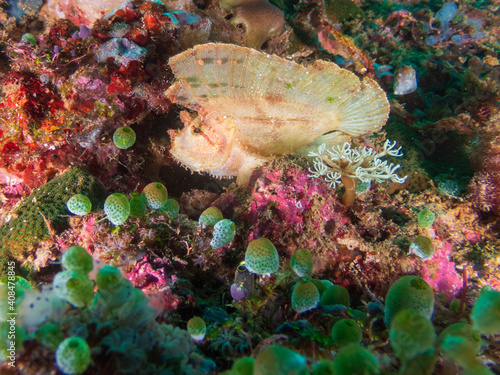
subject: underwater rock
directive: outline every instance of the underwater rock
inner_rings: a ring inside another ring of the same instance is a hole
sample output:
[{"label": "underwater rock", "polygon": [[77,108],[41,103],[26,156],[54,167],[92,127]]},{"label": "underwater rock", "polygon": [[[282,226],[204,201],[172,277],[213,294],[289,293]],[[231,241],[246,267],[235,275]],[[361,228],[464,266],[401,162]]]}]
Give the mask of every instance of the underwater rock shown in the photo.
[{"label": "underwater rock", "polygon": [[170,131],[172,148],[171,153],[178,161],[193,171],[208,172],[217,177],[237,176],[239,185],[247,182],[253,169],[276,156],[294,152],[303,153],[323,143],[330,145],[344,143],[349,137],[370,134],[379,130],[387,121],[389,105],[385,94],[376,82],[366,77],[361,81],[352,73],[332,63],[319,60],[307,67],[250,49],[228,44],[204,44],[170,58],[170,65],[178,81],[166,91],[166,96],[175,103],[199,112],[195,119],[186,111],[181,112],[181,118],[185,125],[181,131]]}]

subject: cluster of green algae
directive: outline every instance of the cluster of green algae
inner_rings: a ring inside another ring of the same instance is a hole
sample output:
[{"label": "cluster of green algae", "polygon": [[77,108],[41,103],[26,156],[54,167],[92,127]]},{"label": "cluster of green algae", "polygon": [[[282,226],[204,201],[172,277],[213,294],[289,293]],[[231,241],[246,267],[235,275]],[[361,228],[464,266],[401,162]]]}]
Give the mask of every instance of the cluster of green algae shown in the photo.
[{"label": "cluster of green algae", "polygon": [[[382,314],[379,306],[368,306],[368,310],[380,311],[369,326],[382,316],[388,331],[388,339],[395,355],[401,363],[401,374],[431,374],[439,358],[453,362],[464,370],[464,374],[494,374],[480,362],[477,357],[481,347],[481,334],[488,335],[500,334],[500,292],[489,288],[483,289],[473,308],[471,316],[472,324],[460,322],[450,325],[437,336],[435,328],[431,320],[434,310],[435,295],[430,286],[421,277],[409,275],[400,278],[392,285],[387,294]],[[333,346],[339,349],[334,360],[323,360],[315,364],[312,369],[313,375],[332,374],[350,375],[359,374],[382,374],[378,357],[371,352],[376,345],[362,346],[363,337],[369,329],[361,312],[349,308],[349,293],[339,285],[329,285],[323,280],[311,279],[313,267],[309,251],[301,248],[291,257],[290,268],[299,278],[293,287],[291,295],[292,306],[297,314],[314,309],[319,306],[324,312],[335,312],[330,308],[337,305],[337,311],[350,317],[338,320],[332,325],[331,336]],[[225,374],[229,375],[258,374],[310,374],[306,359],[293,350],[274,345],[268,347],[254,358],[246,357],[237,360]],[[265,256],[262,261],[268,265],[269,261]]]},{"label": "cluster of green algae", "polygon": [[[98,269],[95,276],[90,274],[94,267],[92,257],[83,247],[73,246],[61,258],[62,271],[57,274],[51,287],[41,292],[31,288],[30,284],[21,277],[16,277],[16,295],[15,310],[19,317],[15,325],[17,345],[29,340],[35,340],[42,346],[39,350],[52,355],[59,370],[66,375],[76,375],[84,373],[89,366],[113,368],[113,373],[120,374],[140,373],[145,374],[193,374],[205,372],[201,368],[213,369],[213,363],[194,352],[194,345],[187,331],[156,321],[157,311],[150,305],[150,301],[142,291],[134,288],[130,281],[122,276],[120,270],[113,266],[105,265]],[[4,316],[0,316],[0,342],[6,342],[9,323]],[[6,297],[7,293],[6,279],[0,282],[0,296]],[[40,317],[39,310],[43,308],[52,310],[47,315]],[[18,345],[16,355],[23,356],[22,345]],[[0,358],[4,359],[8,354],[1,351]],[[7,307],[1,304],[2,312]]]},{"label": "cluster of green algae", "polygon": [[[14,260],[20,265],[30,268],[25,261],[27,253],[36,243],[48,238],[51,230],[59,230],[67,225],[69,215],[66,204],[70,197],[76,194],[86,195],[90,200],[94,209],[101,206],[105,196],[105,189],[100,181],[83,168],[75,167],[70,169],[62,175],[51,180],[35,190],[11,214],[11,219],[0,227],[0,277],[5,276],[7,262]],[[21,273],[21,267],[17,268]]]},{"label": "cluster of green algae", "polygon": [[[449,338],[443,337],[437,344],[435,331],[430,319],[434,304],[434,295],[430,287],[421,278],[414,276],[406,276],[399,279],[391,288],[386,299],[385,314],[385,322],[389,330],[390,341],[396,355],[403,364],[403,374],[409,374],[416,361],[424,361],[429,368],[433,367],[438,357],[430,352],[437,348],[446,356],[458,363],[480,373],[488,374],[488,370],[478,364],[476,357],[477,347],[465,360],[461,359],[466,351],[477,346],[477,338],[480,333],[476,328],[482,326],[482,333],[494,333],[489,316],[485,318],[484,305],[492,311],[499,308],[495,298],[498,292],[490,292],[490,300],[483,304],[481,309],[475,309],[476,314],[475,325],[455,329],[449,328],[446,334]],[[370,345],[363,347],[362,340],[367,328],[349,307],[349,293],[340,286],[311,278],[313,267],[312,256],[307,250],[301,249],[292,256],[289,266],[299,279],[291,291],[292,308],[299,314],[319,307],[324,311],[335,311],[328,308],[343,305],[343,309],[337,310],[347,312],[350,318],[338,320],[333,325],[331,332],[332,344],[339,349],[336,359],[317,362],[312,368],[313,374],[328,374],[335,370],[335,374],[357,374],[360,368],[351,366],[353,362],[363,361],[367,366],[362,369],[363,373],[376,374],[380,372],[377,356],[372,353]],[[92,261],[79,259],[68,267],[67,256],[62,259],[64,271],[58,274],[53,283],[60,285],[59,296],[81,310],[93,299],[92,286],[84,274],[89,271],[84,265]],[[278,346],[270,346],[254,359],[245,357],[235,362],[230,374],[246,373],[251,374],[281,374],[275,371],[275,359],[271,362],[265,358],[282,358],[281,363],[286,367],[292,362],[297,364],[297,373],[309,373],[305,358],[295,351]],[[274,245],[267,239],[263,238],[249,242],[246,259],[252,270],[259,274],[271,274],[277,271],[279,263]],[[131,284],[122,277],[117,269],[106,265],[98,274],[97,285],[102,290],[96,294],[105,299],[105,305],[111,304],[116,295],[126,299],[131,289]],[[102,279],[111,275],[124,282],[121,292],[106,293]],[[218,209],[213,208],[200,216],[200,224],[214,225],[222,220],[222,215]],[[202,324],[202,329],[192,333],[193,339],[197,341],[202,340],[206,327]],[[418,327],[427,327],[423,331],[419,329],[414,333],[414,321],[419,322]],[[407,343],[407,336],[414,338],[413,342]],[[468,335],[465,339],[459,335],[464,332]],[[74,269],[78,263],[84,269]],[[77,288],[78,292],[68,290],[67,285],[72,289]],[[478,318],[478,310],[484,315]],[[75,355],[76,358],[88,357]],[[61,363],[60,368],[68,365]],[[75,347],[87,347],[75,344]]]}]

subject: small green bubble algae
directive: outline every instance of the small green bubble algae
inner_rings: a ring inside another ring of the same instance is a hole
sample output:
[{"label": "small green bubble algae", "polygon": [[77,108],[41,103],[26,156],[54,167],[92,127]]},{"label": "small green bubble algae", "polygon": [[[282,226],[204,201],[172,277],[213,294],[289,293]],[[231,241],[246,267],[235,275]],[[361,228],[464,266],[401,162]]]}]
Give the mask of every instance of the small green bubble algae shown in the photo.
[{"label": "small green bubble algae", "polygon": [[423,259],[426,259],[432,256],[434,252],[434,246],[432,242],[428,237],[424,236],[416,236],[412,242],[409,249],[410,253],[414,254],[418,256]]},{"label": "small green bubble algae", "polygon": [[423,228],[428,228],[432,226],[436,218],[436,214],[430,210],[424,209],[418,214],[417,219],[419,226]]}]

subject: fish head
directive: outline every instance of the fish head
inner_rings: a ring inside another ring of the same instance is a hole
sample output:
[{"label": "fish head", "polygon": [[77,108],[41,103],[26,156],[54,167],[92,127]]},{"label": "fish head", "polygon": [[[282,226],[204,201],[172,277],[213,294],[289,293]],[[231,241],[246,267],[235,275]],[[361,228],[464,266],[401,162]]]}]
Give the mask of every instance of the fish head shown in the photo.
[{"label": "fish head", "polygon": [[179,130],[170,130],[171,146],[170,152],[175,159],[188,168],[194,171],[201,172],[209,172],[217,169],[223,165],[229,157],[234,139],[236,127],[226,123],[225,126],[218,126],[205,120],[200,116],[194,118],[186,111],[181,111],[181,118],[184,124],[183,128]]}]

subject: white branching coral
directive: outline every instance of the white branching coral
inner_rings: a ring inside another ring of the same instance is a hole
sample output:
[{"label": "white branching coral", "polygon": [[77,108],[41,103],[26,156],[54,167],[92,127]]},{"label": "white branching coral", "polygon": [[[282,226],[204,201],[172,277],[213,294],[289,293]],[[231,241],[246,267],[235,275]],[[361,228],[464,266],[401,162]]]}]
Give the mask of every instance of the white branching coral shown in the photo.
[{"label": "white branching coral", "polygon": [[342,146],[338,145],[334,146],[329,150],[326,149],[326,144],[319,145],[318,152],[309,152],[308,156],[313,157],[314,167],[310,169],[311,177],[323,177],[334,188],[341,182],[346,186],[346,193],[344,196],[344,204],[351,205],[354,199],[355,193],[356,183],[358,179],[364,182],[368,182],[372,180],[379,182],[390,180],[397,183],[404,183],[407,177],[401,177],[394,172],[401,166],[379,159],[382,157],[388,155],[397,157],[402,156],[401,147],[396,149],[396,142],[391,143],[390,139],[385,141],[382,152],[378,152],[371,148],[364,147],[360,149],[358,147],[352,148],[347,141]]}]

